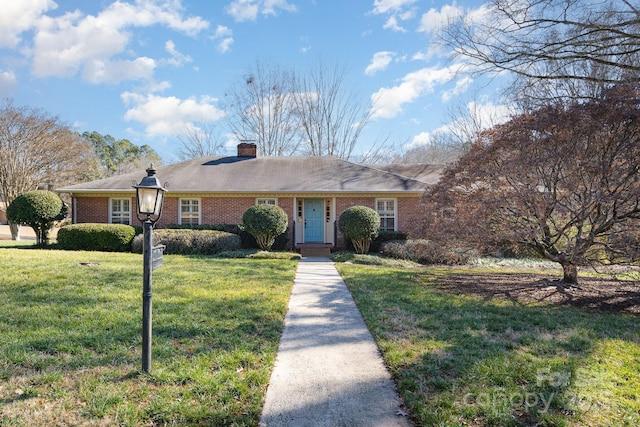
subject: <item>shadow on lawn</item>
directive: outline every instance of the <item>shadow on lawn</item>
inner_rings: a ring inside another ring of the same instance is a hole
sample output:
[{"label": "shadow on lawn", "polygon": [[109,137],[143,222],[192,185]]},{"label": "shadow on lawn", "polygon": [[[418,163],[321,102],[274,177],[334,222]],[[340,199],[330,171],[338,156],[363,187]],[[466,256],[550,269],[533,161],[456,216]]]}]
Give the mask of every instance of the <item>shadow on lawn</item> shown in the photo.
[{"label": "shadow on lawn", "polygon": [[[142,295],[141,272],[127,270],[107,271],[96,262],[93,283],[82,290],[72,283],[53,292],[47,290],[46,277],[27,284],[18,284],[10,293],[11,304],[21,309],[18,314],[5,313],[3,321],[7,330],[22,331],[17,341],[2,349],[4,361],[11,369],[5,372],[5,376],[15,376],[16,372],[65,371],[111,366],[138,366],[140,361],[142,326]],[[182,357],[191,357],[217,350],[228,351],[243,347],[260,352],[259,346],[276,345],[283,326],[283,314],[274,313],[273,304],[268,297],[257,292],[247,297],[223,298],[214,290],[194,296],[175,288],[167,289],[159,277],[153,288],[153,332],[152,355],[154,364],[163,365]],[[140,283],[139,293],[132,297],[130,283]]]},{"label": "shadow on lawn", "polygon": [[[593,362],[603,342],[640,342],[636,317],[575,308],[562,309],[567,306],[603,309],[636,307],[638,295],[633,289],[599,295],[568,295],[549,282],[541,281],[539,276],[523,275],[419,274],[404,272],[388,279],[371,276],[364,269],[347,282],[383,352],[397,382],[399,390],[413,417],[422,425],[562,425],[587,411],[607,412],[600,405],[608,399],[598,385],[591,385],[590,396],[576,395],[576,384],[599,380],[583,373]],[[639,416],[632,407],[613,408],[635,420]],[[606,281],[593,280],[593,286],[612,285]],[[616,302],[615,297],[626,296],[625,302]],[[618,360],[619,366],[632,362]],[[531,290],[545,290],[532,294]]]},{"label": "shadow on lawn", "polygon": [[498,298],[504,298],[519,304],[545,304],[557,306],[569,306],[613,313],[625,313],[640,314],[640,283],[633,281],[621,281],[613,279],[588,277],[581,277],[579,285],[569,287],[565,286],[557,280],[549,280],[538,274],[504,274],[456,274],[446,275],[435,282],[435,287],[449,293],[454,293],[480,296],[486,301]]}]

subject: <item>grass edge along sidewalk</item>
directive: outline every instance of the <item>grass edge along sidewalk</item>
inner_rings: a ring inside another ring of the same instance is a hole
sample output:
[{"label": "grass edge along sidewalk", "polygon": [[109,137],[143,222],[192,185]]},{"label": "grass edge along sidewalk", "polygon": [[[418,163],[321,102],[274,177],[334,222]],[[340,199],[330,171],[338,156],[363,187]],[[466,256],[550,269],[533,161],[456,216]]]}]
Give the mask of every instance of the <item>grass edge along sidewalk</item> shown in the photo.
[{"label": "grass edge along sidewalk", "polygon": [[0,292],[3,308],[0,318],[0,410],[2,426],[107,425],[257,425],[275,356],[297,263],[289,260],[212,259],[208,257],[166,256],[162,268],[154,272],[153,361],[151,375],[140,374],[142,255],[133,254],[1,248],[0,256],[3,274]]}]

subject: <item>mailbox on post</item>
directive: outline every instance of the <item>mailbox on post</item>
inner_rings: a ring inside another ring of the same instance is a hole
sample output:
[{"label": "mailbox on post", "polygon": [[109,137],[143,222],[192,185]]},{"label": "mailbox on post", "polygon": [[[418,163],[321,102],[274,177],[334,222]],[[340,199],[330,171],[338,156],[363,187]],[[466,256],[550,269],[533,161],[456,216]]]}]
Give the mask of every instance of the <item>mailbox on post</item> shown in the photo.
[{"label": "mailbox on post", "polygon": [[158,268],[162,265],[163,259],[163,255],[164,249],[167,247],[164,245],[157,245],[152,248],[152,270],[154,270]]}]

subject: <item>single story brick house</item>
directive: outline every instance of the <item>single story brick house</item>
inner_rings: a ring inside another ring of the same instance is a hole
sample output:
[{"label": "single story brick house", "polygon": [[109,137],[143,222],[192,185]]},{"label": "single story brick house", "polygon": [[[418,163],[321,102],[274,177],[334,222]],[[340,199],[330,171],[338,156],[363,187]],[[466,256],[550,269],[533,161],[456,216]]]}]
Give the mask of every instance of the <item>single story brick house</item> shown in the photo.
[{"label": "single story brick house", "polygon": [[[289,228],[289,243],[292,248],[310,244],[340,247],[344,243],[336,225],[340,215],[348,206],[363,205],[374,209],[381,215],[381,230],[405,231],[417,210],[420,198],[428,186],[436,183],[442,171],[442,166],[414,165],[367,166],[329,157],[257,157],[256,144],[240,143],[236,156],[200,158],[157,168],[156,176],[167,188],[162,215],[156,227],[161,228],[171,224],[241,224],[243,214],[250,206],[265,203],[279,206],[288,214]],[[137,225],[134,185],[147,174],[143,171],[131,173],[57,189],[58,192],[71,194],[73,223],[121,223]]]}]

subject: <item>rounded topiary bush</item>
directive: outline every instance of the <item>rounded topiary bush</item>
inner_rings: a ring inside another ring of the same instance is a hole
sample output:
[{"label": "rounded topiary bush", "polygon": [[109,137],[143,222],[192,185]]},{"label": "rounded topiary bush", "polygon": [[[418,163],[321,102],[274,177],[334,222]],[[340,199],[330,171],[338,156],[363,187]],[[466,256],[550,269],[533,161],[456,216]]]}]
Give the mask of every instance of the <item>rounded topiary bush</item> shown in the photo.
[{"label": "rounded topiary bush", "polygon": [[288,218],[286,212],[279,206],[262,204],[264,205],[255,205],[249,208],[243,215],[243,222],[242,229],[252,235],[255,239],[260,249],[269,251],[274,243],[276,238],[287,230],[288,222]]},{"label": "rounded topiary bush", "polygon": [[82,250],[116,252],[124,252],[129,251],[136,232],[133,226],[122,224],[101,224],[86,223],[63,226],[58,232],[57,238],[58,244],[61,249],[72,250]]},{"label": "rounded topiary bush", "polygon": [[8,221],[15,224],[26,224],[32,228],[35,232],[38,245],[43,245],[48,243],[48,233],[53,226],[55,221],[63,220],[66,215],[67,210],[65,205],[61,199],[56,193],[45,190],[35,190],[23,194],[14,199],[7,208],[6,213]]},{"label": "rounded topiary bush", "polygon": [[[234,251],[241,248],[241,240],[238,235],[224,231],[206,230],[168,229],[160,229],[153,232],[153,245],[165,245],[164,254],[192,255],[212,255],[227,251]],[[133,252],[142,253],[143,249],[143,235],[139,235],[134,238],[131,246]]]},{"label": "rounded topiary bush", "polygon": [[345,240],[351,241],[356,253],[363,254],[368,253],[371,242],[379,233],[380,223],[380,216],[376,211],[368,207],[362,206],[354,206],[343,211],[339,218],[338,226],[344,236]]}]

